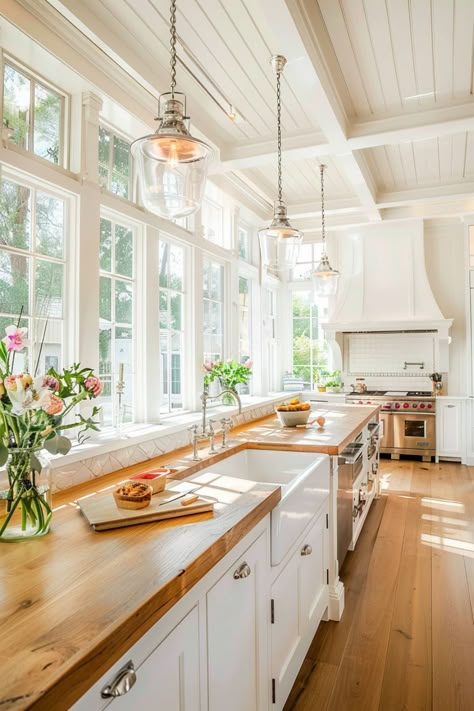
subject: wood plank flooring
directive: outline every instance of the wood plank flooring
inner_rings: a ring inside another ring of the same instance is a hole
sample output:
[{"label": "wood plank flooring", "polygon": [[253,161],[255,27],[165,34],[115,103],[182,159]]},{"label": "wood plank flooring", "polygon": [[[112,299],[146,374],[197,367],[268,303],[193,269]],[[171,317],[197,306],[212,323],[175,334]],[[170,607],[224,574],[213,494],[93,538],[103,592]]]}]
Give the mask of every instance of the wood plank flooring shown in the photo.
[{"label": "wood plank flooring", "polygon": [[394,461],[383,459],[381,465],[383,485],[381,498],[374,501],[355,551],[347,555],[341,574],[345,587],[345,610],[341,621],[321,623],[283,711],[474,711],[474,468],[452,463],[429,464],[416,461]]}]

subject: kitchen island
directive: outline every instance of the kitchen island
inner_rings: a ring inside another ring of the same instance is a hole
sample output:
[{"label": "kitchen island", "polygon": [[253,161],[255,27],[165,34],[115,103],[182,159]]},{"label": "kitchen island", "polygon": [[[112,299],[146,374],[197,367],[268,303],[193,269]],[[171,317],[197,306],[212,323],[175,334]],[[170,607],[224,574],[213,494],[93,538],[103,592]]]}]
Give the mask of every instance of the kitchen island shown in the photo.
[{"label": "kitchen island", "polygon": [[[0,625],[2,666],[0,704],[3,709],[45,709],[59,711],[68,708],[136,642],[176,605],[252,532],[257,529],[280,500],[280,488],[271,484],[233,481],[230,493],[215,486],[215,498],[219,501],[215,513],[97,533],[90,528],[74,503],[80,497],[101,494],[133,474],[159,465],[172,464],[179,481],[242,448],[260,448],[325,453],[334,458],[379,411],[375,407],[332,406],[320,411],[327,418],[325,430],[281,428],[274,416],[251,423],[235,431],[235,447],[198,463],[192,462],[189,447],[70,489],[56,496],[52,530],[46,537],[33,541],[1,546],[2,619]],[[338,585],[337,571],[330,570],[332,588]],[[334,527],[333,507],[328,514]]]}]

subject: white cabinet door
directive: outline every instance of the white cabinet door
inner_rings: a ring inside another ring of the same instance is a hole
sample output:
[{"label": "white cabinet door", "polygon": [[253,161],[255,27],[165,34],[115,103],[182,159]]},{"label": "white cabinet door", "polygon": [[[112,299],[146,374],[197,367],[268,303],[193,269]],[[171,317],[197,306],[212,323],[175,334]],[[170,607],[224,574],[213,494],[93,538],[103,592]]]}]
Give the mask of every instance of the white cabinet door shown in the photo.
[{"label": "white cabinet door", "polygon": [[136,670],[136,683],[127,693],[112,700],[108,707],[112,711],[164,710],[169,711],[200,711],[199,635],[197,607],[190,612],[143,662]]},{"label": "white cabinet door", "polygon": [[259,711],[268,708],[269,675],[267,665],[267,627],[269,616],[269,607],[267,583],[269,566],[266,535],[261,535],[207,593],[208,688],[209,711]]},{"label": "white cabinet door", "polygon": [[456,400],[450,401],[439,398],[437,401],[437,455],[456,458],[462,458],[464,442],[463,433],[463,426],[464,420],[463,416],[464,402],[461,400]]},{"label": "white cabinet door", "polygon": [[271,593],[273,604],[273,623],[271,627],[271,651],[272,677],[275,681],[275,709],[282,709],[314,634],[328,604],[328,589],[327,572],[328,550],[327,511],[326,507],[315,521],[313,525],[300,541],[294,553],[272,586]]},{"label": "white cabinet door", "polygon": [[306,629],[316,621],[317,626],[328,603],[327,556],[328,544],[326,521],[326,513],[322,513],[318,518],[309,533],[304,539],[304,544],[300,547],[299,556],[298,580],[299,600],[299,614],[301,626]]}]

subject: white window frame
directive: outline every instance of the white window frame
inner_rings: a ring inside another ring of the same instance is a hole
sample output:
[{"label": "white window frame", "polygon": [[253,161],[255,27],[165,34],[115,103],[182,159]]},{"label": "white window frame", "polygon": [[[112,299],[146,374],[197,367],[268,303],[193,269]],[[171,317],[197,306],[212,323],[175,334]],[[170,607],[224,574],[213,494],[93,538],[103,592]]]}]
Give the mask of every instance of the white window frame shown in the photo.
[{"label": "white window frame", "polygon": [[[68,169],[69,165],[70,145],[70,95],[41,75],[10,54],[0,50],[1,66],[1,124],[3,128],[4,98],[3,92],[5,64],[9,65],[16,71],[25,76],[30,82],[30,104],[29,108],[30,118],[28,130],[28,142],[31,147],[24,148],[12,142],[8,143],[9,148],[27,154],[36,160],[55,168]],[[34,84],[42,86],[60,99],[61,105],[60,113],[59,150],[58,164],[48,160],[35,153],[33,149],[34,143]]]},{"label": "white window frame", "polygon": [[[133,140],[128,136],[118,130],[106,121],[100,119],[99,132],[101,127],[110,134],[110,144],[107,185],[104,184],[104,180],[99,171],[99,181],[101,188],[111,195],[115,198],[132,202],[136,202],[134,193],[135,179],[134,163],[130,150],[129,155],[128,197],[125,197],[114,193],[110,188],[113,169],[113,159],[114,155],[113,144],[113,138],[114,136],[127,143],[130,147]],[[101,164],[98,159],[98,169]],[[99,142],[97,146],[97,151],[99,151]]]},{"label": "white window frame", "polygon": [[[183,322],[182,326],[183,344],[183,354],[181,368],[182,381],[181,385],[182,389],[182,398],[183,408],[170,409],[166,412],[160,411],[160,418],[165,419],[182,414],[188,409],[188,398],[187,393],[191,379],[189,367],[187,367],[187,354],[192,352],[189,342],[189,334],[190,328],[188,327],[190,315],[189,303],[191,300],[191,291],[189,287],[190,282],[189,277],[189,261],[190,253],[189,246],[164,232],[160,232],[159,242],[165,242],[183,250],[183,287],[182,291],[178,292],[167,287],[161,287],[159,283],[159,273],[157,278],[158,292],[157,298],[159,304],[159,290],[164,289],[168,292],[181,293],[183,300],[182,316]],[[170,403],[171,387],[171,379],[167,382],[169,387],[168,400]],[[158,318],[157,328],[161,339],[161,330],[159,326],[159,316]],[[161,368],[161,347],[160,350],[160,370]],[[171,366],[168,373],[171,375]],[[170,337],[167,344],[170,345]],[[160,266],[158,256],[158,267]]]},{"label": "white window frame", "polygon": [[[14,182],[27,188],[31,191],[32,197],[31,220],[32,230],[34,230],[36,205],[34,195],[38,192],[45,193],[64,202],[64,259],[51,258],[30,249],[24,250],[8,248],[4,250],[24,255],[34,260],[38,258],[64,264],[63,303],[63,309],[62,330],[64,341],[62,345],[62,361],[60,368],[69,365],[74,359],[72,354],[77,352],[78,343],[75,325],[75,306],[77,299],[76,289],[77,281],[73,262],[77,246],[77,237],[76,233],[77,225],[77,213],[78,205],[76,196],[44,181],[31,174],[20,173],[4,164],[1,165],[0,179]],[[30,301],[34,291],[34,276],[30,291]],[[33,314],[29,314],[23,318],[34,318]]]},{"label": "white window frame", "polygon": [[[132,351],[133,355],[132,372],[133,393],[132,404],[132,421],[125,424],[135,424],[141,421],[143,416],[137,408],[137,394],[139,385],[138,370],[139,355],[138,350],[139,339],[137,338],[138,324],[138,316],[142,306],[141,301],[143,294],[143,290],[139,288],[137,279],[138,269],[137,265],[143,248],[142,226],[122,213],[105,207],[101,204],[99,225],[102,218],[129,229],[133,231],[134,253],[132,277],[126,277],[115,273],[115,271],[103,272],[99,265],[99,276],[112,277],[113,283],[115,279],[131,281],[133,289],[132,323],[123,325],[132,329]],[[116,427],[119,421],[119,414],[117,410],[117,395],[116,390],[118,378],[118,363],[112,373],[111,387],[112,391],[112,426],[108,423],[104,427]],[[97,313],[98,325],[100,324],[100,295],[97,305]],[[116,321],[112,320],[112,329],[116,328]],[[100,243],[100,231],[97,239]],[[112,303],[114,299],[114,294],[112,290]],[[111,267],[115,266],[112,259]],[[116,311],[114,305],[112,312]]]}]

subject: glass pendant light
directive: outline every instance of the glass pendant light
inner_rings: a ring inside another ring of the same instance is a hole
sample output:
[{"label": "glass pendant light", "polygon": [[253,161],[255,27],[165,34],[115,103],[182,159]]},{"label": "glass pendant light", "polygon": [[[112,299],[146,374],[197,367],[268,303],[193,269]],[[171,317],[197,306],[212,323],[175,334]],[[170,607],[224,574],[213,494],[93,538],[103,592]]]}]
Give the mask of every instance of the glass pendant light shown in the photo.
[{"label": "glass pendant light", "polygon": [[332,269],[326,251],[325,228],[324,191],[324,175],[325,165],[320,165],[321,187],[321,209],[322,231],[322,250],[320,262],[312,274],[314,288],[317,296],[331,296],[336,294],[340,274],[339,271]]},{"label": "glass pendant light", "polygon": [[191,136],[187,124],[189,118],[186,114],[186,99],[184,94],[175,91],[176,81],[176,0],[171,0],[170,18],[171,72],[171,91],[160,96],[158,106],[158,115],[159,127],[155,133],[136,140],[131,144],[131,151],[137,165],[141,195],[145,208],[155,214],[168,219],[174,219],[192,214],[200,207],[207,175],[209,160],[213,152],[212,148],[202,141]]},{"label": "glass pendant light", "polygon": [[280,55],[276,55],[271,57],[271,64],[276,74],[277,82],[277,116],[278,138],[278,197],[274,205],[274,215],[271,225],[267,228],[259,230],[259,239],[263,266],[272,271],[282,271],[290,269],[295,266],[300,246],[303,239],[303,233],[292,227],[288,219],[286,206],[282,198],[281,136],[281,110],[280,77],[286,63],[286,58]]}]

